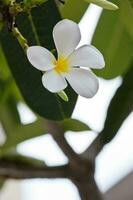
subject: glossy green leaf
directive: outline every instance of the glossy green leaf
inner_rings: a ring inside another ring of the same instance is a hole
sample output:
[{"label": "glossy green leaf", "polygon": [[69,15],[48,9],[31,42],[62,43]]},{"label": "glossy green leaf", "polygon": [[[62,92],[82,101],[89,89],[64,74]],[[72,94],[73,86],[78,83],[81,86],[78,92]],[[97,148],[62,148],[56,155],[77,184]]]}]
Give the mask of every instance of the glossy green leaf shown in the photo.
[{"label": "glossy green leaf", "polygon": [[65,4],[63,5],[64,4],[60,4],[59,8],[61,15],[63,18],[67,18],[76,21],[74,22],[79,22],[82,17],[83,16],[85,12],[88,7],[88,3],[87,3],[83,0],[65,0]]},{"label": "glossy green leaf", "polygon": [[100,70],[95,70],[96,74],[104,78],[109,79],[113,78],[117,76],[122,75],[127,72],[131,61],[133,57],[133,39],[129,33],[126,26],[124,25],[122,19],[121,14],[123,11],[123,17],[127,18],[126,17],[125,7],[123,6],[121,7],[121,2],[123,2],[122,4],[125,2],[121,1],[119,5],[118,2],[120,1],[112,1],[114,3],[118,4],[120,9],[118,11],[114,12],[109,12],[105,10],[103,12],[101,16],[95,32],[93,37],[92,44],[98,48],[103,54],[105,59],[106,65],[104,69]]},{"label": "glossy green leaf", "polygon": [[76,119],[67,119],[63,121],[59,123],[59,124],[64,131],[64,132],[71,131],[75,132],[86,131],[90,130],[90,129],[87,124],[84,123]]},{"label": "glossy green leaf", "polygon": [[114,138],[118,131],[124,121],[133,110],[133,63],[132,66],[125,76],[124,77],[123,84],[120,86],[116,92],[115,96],[113,98],[108,109],[107,116],[105,123],[104,129],[101,134],[103,141],[105,144],[109,142]]},{"label": "glossy green leaf", "polygon": [[[73,90],[69,86],[65,91],[69,99],[69,103],[64,101],[59,97],[47,91],[42,85],[41,80],[41,76],[42,76],[41,72],[32,67],[29,63],[26,56],[16,40],[5,28],[0,34],[0,38],[5,55],[10,68],[22,95],[24,99],[28,105],[33,111],[46,118],[53,120],[61,120],[70,117],[73,111],[76,102],[77,96]],[[33,9],[32,16],[29,20],[27,15],[25,14],[18,16],[17,21],[18,27],[22,33],[27,39],[29,41],[29,45],[35,45],[39,43],[49,49],[53,49],[54,48],[52,36],[52,31],[55,24],[61,19],[55,4],[53,0],[50,0],[42,6],[37,8]]]}]

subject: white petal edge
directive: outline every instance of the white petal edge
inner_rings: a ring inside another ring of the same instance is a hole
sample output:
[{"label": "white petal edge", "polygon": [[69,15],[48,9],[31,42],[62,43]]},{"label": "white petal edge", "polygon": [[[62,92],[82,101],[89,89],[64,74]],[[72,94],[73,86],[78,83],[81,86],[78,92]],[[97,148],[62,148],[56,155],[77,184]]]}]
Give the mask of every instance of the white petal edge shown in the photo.
[{"label": "white petal edge", "polygon": [[67,83],[65,79],[58,73],[54,70],[50,70],[52,71],[48,71],[45,73],[44,74],[42,77],[42,82],[44,87],[48,90],[53,93],[56,93],[60,91],[65,89],[67,87]]},{"label": "white petal edge", "polygon": [[74,51],[68,58],[71,66],[80,66],[90,68],[95,68],[100,69],[104,67],[105,66],[105,62],[103,56],[100,51],[93,46],[91,45],[84,45]]},{"label": "white petal edge", "polygon": [[55,57],[54,56],[50,51],[43,47],[39,46],[32,46],[28,48],[27,51],[27,56],[29,61],[33,66],[39,70],[44,71],[50,70],[54,68],[54,66],[53,62],[55,61]]},{"label": "white petal edge", "polygon": [[69,83],[76,93],[80,95],[81,96],[88,98],[90,98],[94,96],[97,92],[99,87],[99,82],[96,76],[90,71],[85,69],[77,68],[73,68],[68,72],[70,73],[66,74],[66,78]]},{"label": "white petal edge", "polygon": [[66,57],[72,53],[79,43],[81,38],[81,35],[80,30],[78,24],[70,20],[66,19],[62,20],[56,24],[53,30],[53,36],[56,48],[58,53],[58,57],[62,56]]}]

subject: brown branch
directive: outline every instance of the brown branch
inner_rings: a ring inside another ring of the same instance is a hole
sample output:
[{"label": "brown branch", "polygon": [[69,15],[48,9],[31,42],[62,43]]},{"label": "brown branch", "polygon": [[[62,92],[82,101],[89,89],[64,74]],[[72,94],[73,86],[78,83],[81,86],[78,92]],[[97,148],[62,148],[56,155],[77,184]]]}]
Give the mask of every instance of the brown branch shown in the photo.
[{"label": "brown branch", "polygon": [[0,178],[5,178],[22,179],[39,178],[72,178],[72,173],[69,167],[69,165],[58,166],[54,167],[43,166],[39,166],[25,165],[21,163],[16,163],[12,161],[12,162],[0,160]]},{"label": "brown branch", "polygon": [[101,194],[98,189],[94,180],[93,175],[92,176],[88,175],[92,172],[87,173],[85,172],[81,174],[80,175],[81,172],[76,171],[73,169],[68,165],[66,165],[54,167],[43,166],[25,165],[22,163],[18,163],[11,161],[10,162],[6,160],[0,159],[0,178],[4,178],[5,179],[9,178],[18,179],[22,179],[41,178],[67,178],[71,180],[76,185],[78,189],[82,200],[100,200],[102,199]]},{"label": "brown branch", "polygon": [[73,150],[66,140],[66,138],[65,138],[63,133],[56,133],[52,134],[53,137],[56,142],[64,153],[69,159],[69,162],[73,165],[77,165],[77,163],[81,162],[80,158],[79,157]]},{"label": "brown branch", "polygon": [[[101,200],[103,199],[102,195],[97,186],[94,179],[95,161],[87,158],[86,160],[86,156],[76,154],[71,147],[67,142],[65,136],[64,138],[64,133],[61,129],[58,124],[54,122],[46,121],[49,131],[53,137],[56,142],[68,158],[70,163],[70,166],[73,172],[73,179],[72,177],[70,178],[75,185],[76,185],[79,192],[80,196],[82,200]],[[96,148],[95,147],[97,146],[93,145],[92,150]],[[92,155],[90,151],[89,150],[90,155]]]},{"label": "brown branch", "polygon": [[68,143],[65,137],[64,136],[64,132],[58,124],[54,122],[49,121],[45,121],[45,124],[46,122],[49,130],[49,132],[52,136],[61,149],[68,158],[71,165],[73,165],[75,167],[79,167],[79,166],[81,167],[82,163],[84,166],[84,164],[88,166],[89,168],[90,163],[86,162],[86,160],[85,160],[76,153]]},{"label": "brown branch", "polygon": [[82,200],[103,200],[103,196],[99,190],[99,188],[98,188],[94,179],[94,178],[93,174],[89,174],[91,175],[87,178],[88,177],[84,177],[84,180],[79,181],[75,180],[74,182],[78,189],[79,194]]},{"label": "brown branch", "polygon": [[101,134],[100,133],[97,137],[92,143],[81,155],[84,159],[91,160],[89,161],[94,162],[96,157],[102,149],[104,146],[104,145],[101,138]]}]

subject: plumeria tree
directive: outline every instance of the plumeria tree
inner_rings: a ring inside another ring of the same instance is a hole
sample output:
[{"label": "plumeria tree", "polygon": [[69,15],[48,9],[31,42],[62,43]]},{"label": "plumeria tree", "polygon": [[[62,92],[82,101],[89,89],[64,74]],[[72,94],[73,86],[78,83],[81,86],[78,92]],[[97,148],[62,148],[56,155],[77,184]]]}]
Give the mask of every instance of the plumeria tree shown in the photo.
[{"label": "plumeria tree", "polygon": [[[6,135],[6,141],[0,147],[0,176],[1,186],[9,178],[18,179],[41,178],[66,178],[71,180],[78,188],[82,200],[100,200],[104,199],[104,195],[99,191],[94,178],[95,168],[95,159],[104,146],[114,138],[124,121],[132,111],[133,105],[133,65],[133,28],[132,24],[133,14],[133,0],[114,0],[110,1],[102,0],[36,0],[0,0],[0,100],[0,122]],[[103,130],[98,135],[91,145],[81,155],[77,154],[67,142],[65,138],[65,133],[70,130],[75,132],[91,130],[89,125],[71,117],[76,104],[78,94],[88,99],[93,97],[97,92],[99,87],[98,76],[108,80],[118,76],[122,76],[122,83],[114,95],[107,110],[107,114]],[[20,155],[16,148],[18,144],[24,141],[48,133],[50,133],[58,145],[67,157],[69,161],[67,165],[49,167],[43,161]],[[78,46],[81,39],[81,35],[78,23],[89,5],[89,3],[93,3],[104,8],[97,25],[92,41],[92,45],[88,45]],[[19,102],[23,102],[30,107],[36,116],[36,121],[30,124],[25,125],[21,123],[20,117],[17,106]]]}]

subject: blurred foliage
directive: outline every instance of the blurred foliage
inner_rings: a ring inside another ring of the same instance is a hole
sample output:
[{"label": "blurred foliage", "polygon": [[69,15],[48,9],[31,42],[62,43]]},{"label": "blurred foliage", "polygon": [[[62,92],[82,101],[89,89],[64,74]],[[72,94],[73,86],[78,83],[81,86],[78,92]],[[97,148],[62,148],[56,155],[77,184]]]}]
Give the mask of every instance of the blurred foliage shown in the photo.
[{"label": "blurred foliage", "polygon": [[107,143],[111,141],[117,133],[119,129],[124,121],[129,115],[133,110],[133,62],[132,62],[128,72],[126,74],[123,79],[123,83],[122,84],[118,89],[115,94],[109,106],[107,113],[107,117],[105,123],[104,129],[101,134],[104,143]]},{"label": "blurred foliage", "polygon": [[87,131],[91,129],[84,123],[78,120],[74,119],[67,119],[58,123],[62,128],[64,132],[71,131],[76,132]]},{"label": "blurred foliage", "polygon": [[112,10],[117,10],[118,8],[118,6],[107,0],[84,0],[89,3],[93,3],[105,9]]},{"label": "blurred foliage", "polygon": [[[4,179],[0,179],[0,190],[1,190],[3,187],[4,186],[5,180]],[[0,191],[1,192],[1,191]]]},{"label": "blurred foliage", "polygon": [[64,6],[63,4],[59,4],[59,10],[61,14],[62,18],[66,18],[76,21],[74,22],[79,22],[81,18],[85,12],[88,7],[88,3],[83,0],[66,0]]},{"label": "blurred foliage", "polygon": [[22,167],[23,165],[30,166],[38,166],[40,167],[45,165],[44,161],[37,159],[36,159],[32,157],[22,155],[19,153],[15,151],[15,150],[14,148],[11,152],[3,156],[3,158],[1,155],[0,161],[6,163],[4,162],[14,163],[12,164],[17,165],[19,163]]},{"label": "blurred foliage", "polygon": [[113,2],[118,4],[119,6],[119,10],[114,12],[109,12],[105,10],[103,11],[93,37],[92,44],[98,48],[103,54],[105,58],[106,66],[104,69],[96,71],[96,74],[104,78],[109,79],[113,78],[120,75],[124,75],[128,70],[130,66],[130,64],[133,58],[133,33],[132,29],[133,29],[132,21],[133,17],[133,13],[129,0],[123,1],[114,0]]}]

